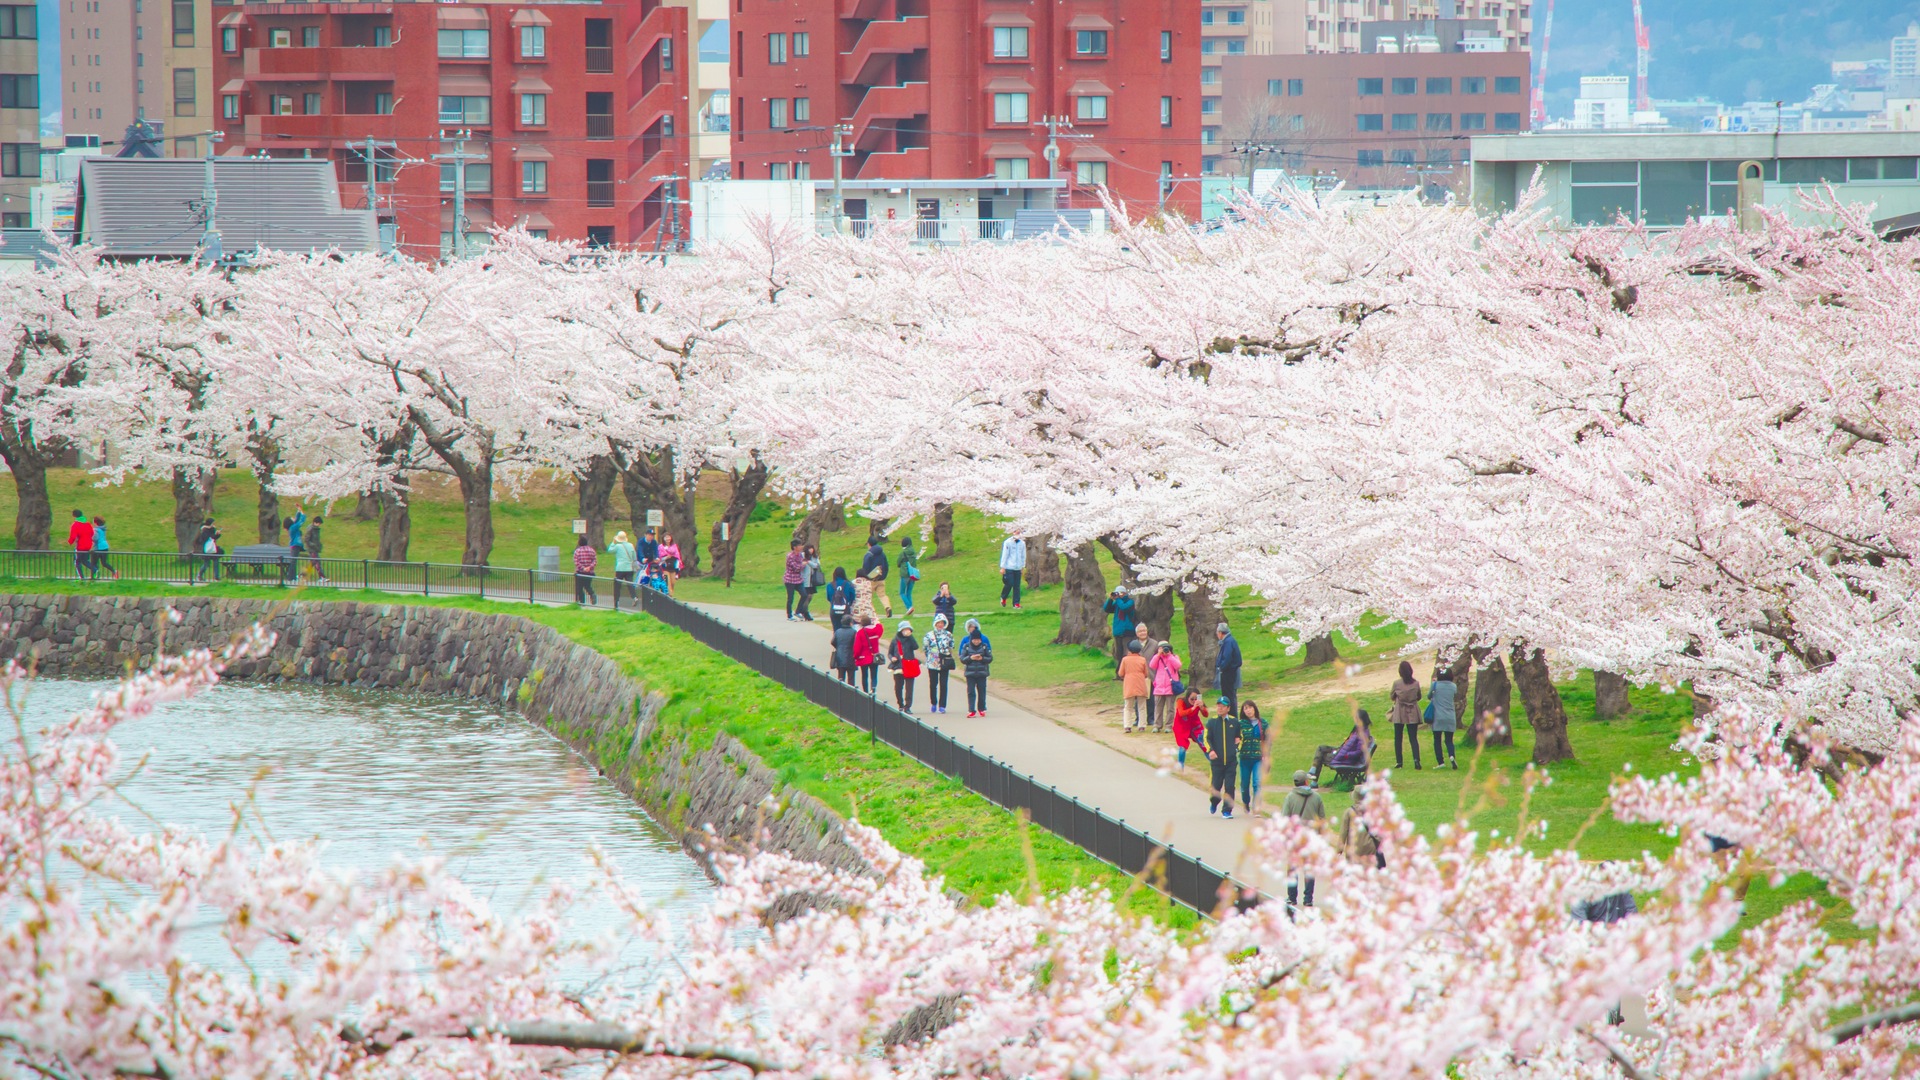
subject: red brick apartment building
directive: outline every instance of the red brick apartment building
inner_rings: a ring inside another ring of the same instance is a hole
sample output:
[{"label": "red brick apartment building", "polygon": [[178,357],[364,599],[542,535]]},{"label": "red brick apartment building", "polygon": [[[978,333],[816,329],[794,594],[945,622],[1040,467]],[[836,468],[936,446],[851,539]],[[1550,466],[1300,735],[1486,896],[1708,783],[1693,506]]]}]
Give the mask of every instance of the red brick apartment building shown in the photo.
[{"label": "red brick apartment building", "polygon": [[[832,127],[842,121],[852,128],[844,176],[857,180],[941,181],[948,187],[990,187],[991,179],[1039,181],[1048,177],[1049,118],[1059,119],[1058,168],[1074,205],[1095,205],[1094,185],[1104,184],[1138,215],[1165,201],[1197,218],[1197,185],[1162,184],[1163,178],[1191,177],[1199,171],[1200,0],[731,0],[734,178],[827,180],[832,174]],[[1054,197],[1030,187],[1002,192],[1029,200]]]},{"label": "red brick apartment building", "polygon": [[1470,141],[1476,135],[1514,134],[1528,129],[1530,55],[1521,51],[1224,56],[1218,104],[1209,103],[1209,115],[1219,114],[1219,151],[1241,156],[1252,168],[1284,168],[1295,174],[1315,174],[1343,181],[1349,189],[1452,188],[1464,196]]},{"label": "red brick apartment building", "polygon": [[[220,154],[324,158],[335,162],[347,206],[374,204],[399,250],[426,259],[451,251],[457,231],[480,243],[488,226],[521,224],[552,237],[645,247],[684,237],[687,158],[688,9],[654,0],[577,0],[568,3],[294,2],[214,3],[215,124],[225,132]],[[465,169],[465,222],[455,224],[456,167]],[[437,155],[469,154],[458,162]]]}]

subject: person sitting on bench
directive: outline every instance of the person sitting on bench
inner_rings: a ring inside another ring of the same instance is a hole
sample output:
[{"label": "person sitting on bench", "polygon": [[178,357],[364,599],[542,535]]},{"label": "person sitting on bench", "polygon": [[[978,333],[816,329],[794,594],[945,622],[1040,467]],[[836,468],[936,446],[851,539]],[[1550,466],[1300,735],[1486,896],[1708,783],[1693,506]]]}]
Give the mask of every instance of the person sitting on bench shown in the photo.
[{"label": "person sitting on bench", "polygon": [[1330,765],[1341,779],[1364,780],[1372,754],[1377,750],[1377,742],[1371,735],[1370,717],[1365,709],[1357,709],[1355,725],[1347,738],[1338,748],[1324,745],[1317,748],[1313,764],[1313,777],[1316,782],[1322,765]]}]

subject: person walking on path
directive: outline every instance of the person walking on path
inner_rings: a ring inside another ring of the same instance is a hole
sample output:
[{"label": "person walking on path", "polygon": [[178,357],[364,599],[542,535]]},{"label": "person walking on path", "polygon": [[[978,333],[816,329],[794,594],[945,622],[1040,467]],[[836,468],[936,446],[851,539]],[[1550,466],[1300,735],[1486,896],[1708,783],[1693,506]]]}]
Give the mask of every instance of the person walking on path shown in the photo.
[{"label": "person walking on path", "polygon": [[73,548],[75,557],[74,562],[77,578],[87,578],[90,572],[97,580],[97,570],[93,560],[94,532],[93,525],[87,520],[83,511],[76,509],[73,513],[73,521],[69,528],[68,542]]},{"label": "person walking on path", "polygon": [[636,582],[638,562],[638,552],[624,531],[618,531],[607,552],[614,559],[614,607],[618,607],[623,586],[636,605],[639,601]]},{"label": "person walking on path", "polygon": [[1256,703],[1249,701],[1240,704],[1238,723],[1238,755],[1237,760],[1242,801],[1249,814],[1255,814],[1259,805],[1257,796],[1261,785],[1263,768],[1267,754],[1267,728]]},{"label": "person walking on path", "polygon": [[592,576],[597,564],[597,551],[589,544],[584,534],[579,537],[573,553],[575,594],[575,603],[585,604],[590,596],[593,604],[597,605],[597,595],[594,589]]},{"label": "person walking on path", "polygon": [[216,526],[214,518],[208,517],[204,523],[194,542],[195,558],[201,561],[196,573],[196,580],[204,580],[210,569],[213,581],[218,582],[220,578],[219,556],[220,552],[219,541],[222,533]]},{"label": "person walking on path", "polygon": [[1219,812],[1224,804],[1223,818],[1231,819],[1233,815],[1233,791],[1237,754],[1237,732],[1229,699],[1223,696],[1217,700],[1215,713],[1205,721],[1204,743],[1210,766],[1210,788],[1209,814]]},{"label": "person walking on path", "polygon": [[323,516],[313,518],[304,531],[303,537],[313,581],[323,583],[328,581],[323,571],[322,560],[324,550],[322,527],[325,520]]},{"label": "person walking on path", "polygon": [[854,682],[856,631],[846,620],[837,620],[832,633],[832,655],[831,664],[836,674],[842,682],[850,685]]},{"label": "person walking on path", "polygon": [[1390,719],[1394,729],[1394,743],[1396,768],[1404,767],[1402,748],[1403,735],[1411,746],[1414,770],[1421,770],[1418,726],[1421,720],[1419,706],[1421,687],[1414,679],[1411,662],[1401,661],[1398,670],[1399,677],[1390,688],[1391,711]]},{"label": "person walking on path", "polygon": [[825,580],[816,546],[808,545],[803,551],[803,581],[796,615],[806,621],[815,621],[810,611],[810,603],[815,592],[825,584]]},{"label": "person walking on path", "polygon": [[902,712],[911,714],[914,688],[920,674],[921,662],[919,658],[920,646],[914,635],[911,623],[903,619],[898,623],[897,632],[888,649],[888,663],[893,675],[896,705]]},{"label": "person walking on path", "polygon": [[[1283,804],[1283,815],[1298,818],[1305,824],[1311,825],[1326,820],[1326,812],[1322,799],[1312,787],[1308,774],[1302,769],[1293,773],[1294,787]],[[1293,909],[1301,891],[1297,880],[1290,879],[1287,888],[1287,905],[1289,912]],[[1313,906],[1314,880],[1311,876],[1304,879],[1304,906]]]},{"label": "person walking on path", "polygon": [[106,570],[115,581],[121,577],[116,569],[112,567],[109,559],[110,547],[106,531],[107,524],[104,518],[96,517],[93,521],[93,541],[92,558],[96,580],[101,569]]},{"label": "person walking on path", "polygon": [[1227,623],[1221,622],[1216,625],[1216,635],[1219,645],[1216,661],[1216,691],[1227,699],[1230,710],[1237,708],[1237,699],[1241,684],[1242,655],[1238,642],[1233,636]]},{"label": "person walking on path", "polygon": [[786,619],[791,622],[795,617],[795,608],[805,582],[806,561],[802,541],[798,539],[791,539],[790,548],[785,561],[783,578],[786,594]]},{"label": "person walking on path", "polygon": [[680,549],[670,533],[663,533],[657,552],[657,557],[666,575],[669,598],[673,597],[678,578],[682,570],[682,558]]},{"label": "person walking on path", "polygon": [[871,696],[877,696],[877,676],[882,628],[871,615],[859,616],[859,629],[856,633],[854,648],[855,666],[860,670],[861,690]]},{"label": "person walking on path", "polygon": [[287,530],[293,560],[296,567],[305,550],[305,531],[307,520],[303,505],[297,505],[293,516],[286,519],[285,523]]},{"label": "person walking on path", "polygon": [[984,716],[986,712],[986,682],[993,657],[990,640],[983,634],[977,619],[968,619],[966,633],[958,647],[960,659],[964,667],[969,717]]},{"label": "person walking on path", "polygon": [[955,642],[949,628],[951,622],[945,614],[937,614],[934,619],[933,628],[923,643],[924,663],[929,683],[928,702],[931,713],[946,713],[949,675],[956,663]]},{"label": "person walking on path", "polygon": [[1177,693],[1175,687],[1181,684],[1180,676],[1181,662],[1170,642],[1158,642],[1156,651],[1148,663],[1151,679],[1151,719],[1156,733],[1167,733],[1172,722]]},{"label": "person walking on path", "polygon": [[1027,559],[1027,548],[1024,539],[1018,536],[1010,535],[1003,540],[999,563],[1003,585],[1001,597],[1001,606],[1006,608],[1010,596],[1014,610],[1021,610],[1021,583]]},{"label": "person walking on path", "polygon": [[889,570],[888,560],[878,535],[870,537],[870,543],[854,582],[856,597],[853,610],[855,618],[871,618],[877,622],[880,616],[879,604],[891,609],[886,597],[884,583]]},{"label": "person walking on path", "polygon": [[[1456,728],[1456,707],[1458,690],[1450,670],[1442,667],[1436,674],[1428,692],[1431,715],[1431,727],[1435,767],[1440,768],[1443,762],[1457,770],[1454,746],[1454,736]],[[1443,736],[1445,749],[1442,754]]]},{"label": "person walking on path", "polygon": [[1338,829],[1338,841],[1340,849],[1352,861],[1361,865],[1384,869],[1385,863],[1384,856],[1380,853],[1377,840],[1367,827],[1362,816],[1362,806],[1367,788],[1367,784],[1360,784],[1353,789],[1352,804],[1343,812]]},{"label": "person walking on path", "polygon": [[953,596],[949,582],[942,581],[932,602],[937,616],[945,616],[949,629],[957,624],[957,599]]},{"label": "person walking on path", "polygon": [[1135,627],[1138,623],[1136,601],[1128,595],[1128,591],[1124,585],[1116,585],[1103,605],[1103,610],[1110,615],[1110,627],[1116,668],[1127,656],[1127,643],[1136,637]]},{"label": "person walking on path", "polygon": [[914,587],[920,576],[917,567],[917,555],[912,545],[911,538],[902,536],[901,550],[898,557],[899,579],[898,588],[903,607],[903,615],[910,617],[914,608],[913,593]]},{"label": "person walking on path", "polygon": [[1147,659],[1141,655],[1139,642],[1129,642],[1129,653],[1119,663],[1119,677],[1123,685],[1122,724],[1124,734],[1132,734],[1139,728],[1151,727],[1151,718],[1148,714],[1150,702],[1150,675]]},{"label": "person walking on path", "polygon": [[830,624],[835,631],[844,626],[852,625],[854,604],[856,603],[856,591],[853,585],[848,579],[844,567],[837,566],[833,573],[833,579],[827,587],[827,598],[829,606]]},{"label": "person walking on path", "polygon": [[1189,745],[1199,746],[1204,752],[1204,710],[1199,689],[1189,689],[1175,703],[1173,717],[1172,732],[1175,740],[1178,765],[1183,771]]}]

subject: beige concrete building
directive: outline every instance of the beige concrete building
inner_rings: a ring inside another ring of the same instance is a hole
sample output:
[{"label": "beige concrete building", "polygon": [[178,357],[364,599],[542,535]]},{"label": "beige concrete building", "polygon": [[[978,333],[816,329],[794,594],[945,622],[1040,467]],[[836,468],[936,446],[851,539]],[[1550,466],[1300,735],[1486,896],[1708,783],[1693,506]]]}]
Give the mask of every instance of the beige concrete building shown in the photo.
[{"label": "beige concrete building", "polygon": [[41,176],[39,127],[40,123],[37,12],[31,4],[0,5],[0,221],[8,228],[25,228],[31,224],[31,190]]},{"label": "beige concrete building", "polygon": [[101,135],[106,153],[116,153],[128,126],[139,120],[154,121],[166,138],[158,150],[163,156],[196,157],[207,152],[206,134],[215,128],[211,74],[213,42],[217,32],[213,24],[211,0],[65,0],[61,26],[64,105],[63,126],[68,133]]}]

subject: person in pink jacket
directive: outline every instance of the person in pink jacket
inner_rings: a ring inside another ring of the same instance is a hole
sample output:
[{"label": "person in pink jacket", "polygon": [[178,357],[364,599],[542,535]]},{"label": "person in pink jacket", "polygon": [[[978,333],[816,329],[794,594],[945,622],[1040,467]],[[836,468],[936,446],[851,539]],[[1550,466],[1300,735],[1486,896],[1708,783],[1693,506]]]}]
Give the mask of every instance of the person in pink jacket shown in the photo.
[{"label": "person in pink jacket", "polygon": [[1166,733],[1172,725],[1175,704],[1178,697],[1174,685],[1180,681],[1181,662],[1169,642],[1160,642],[1155,655],[1147,662],[1151,678],[1152,707],[1151,720],[1157,733]]}]

